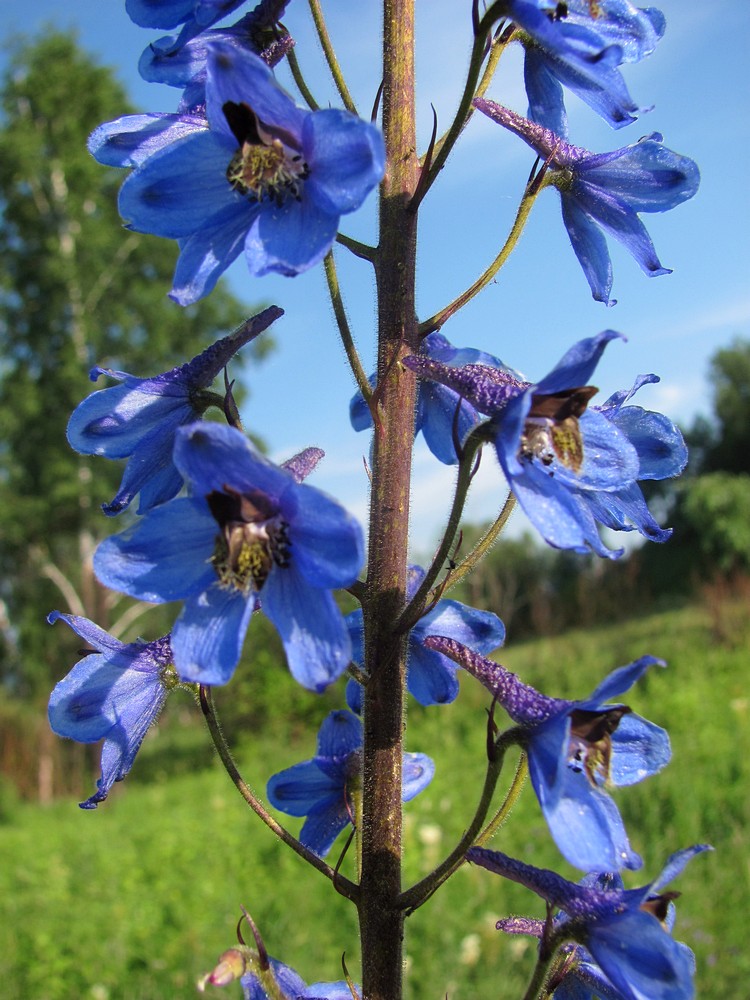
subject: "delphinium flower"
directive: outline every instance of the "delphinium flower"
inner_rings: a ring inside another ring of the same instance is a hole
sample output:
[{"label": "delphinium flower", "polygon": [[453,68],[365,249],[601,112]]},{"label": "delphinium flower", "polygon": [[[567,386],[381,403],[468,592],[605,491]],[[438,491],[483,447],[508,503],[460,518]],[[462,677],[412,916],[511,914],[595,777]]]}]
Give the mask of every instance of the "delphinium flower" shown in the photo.
[{"label": "delphinium flower", "polygon": [[227,683],[236,666],[252,612],[259,606],[279,631],[292,675],[305,686],[318,692],[338,677],[349,665],[351,648],[348,632],[331,590],[352,585],[364,561],[362,529],[337,502],[320,491],[297,481],[301,470],[280,468],[261,456],[243,434],[233,428],[202,421],[177,430],[173,461],[192,494],[155,507],[125,532],[102,541],[94,556],[94,570],[103,584],[143,600],[158,602],[178,600],[185,602],[171,633],[175,664],[182,678],[210,685]]},{"label": "delphinium flower", "polygon": [[[659,877],[645,887],[626,890],[616,878],[585,879],[583,884],[573,884],[552,871],[532,867],[499,852],[481,848],[471,848],[466,855],[468,860],[525,886],[563,912],[551,925],[556,940],[572,939],[583,946],[569,955],[569,971],[553,994],[557,1000],[654,1000],[690,1000],[694,995],[694,958],[688,947],[672,938],[670,931],[674,918],[672,901],[679,893],[661,892],[662,888],[678,875],[695,855],[711,848],[707,845],[697,845],[672,854]],[[498,929],[537,935],[542,931],[537,922],[512,917],[498,922]]]},{"label": "delphinium flower", "polygon": [[[459,691],[456,667],[449,658],[425,646],[425,639],[429,634],[447,635],[481,653],[490,653],[505,642],[505,629],[503,623],[494,613],[475,609],[453,600],[441,599],[417,623],[410,632],[408,646],[408,668],[407,683],[409,691],[421,705],[446,704],[455,700]],[[347,615],[346,621],[352,643],[352,661],[362,667],[364,661],[363,616],[361,608]],[[410,566],[407,580],[407,601],[413,596],[424,578],[424,570],[417,566]],[[361,707],[361,686],[351,680],[347,696],[348,705],[358,711]]]},{"label": "delphinium flower", "polygon": [[142,27],[169,30],[181,27],[180,44],[211,27],[216,22],[232,13],[244,4],[248,0],[126,0],[125,5],[127,13],[136,24]]},{"label": "delphinium flower", "polygon": [[136,167],[120,189],[119,211],[131,229],[179,240],[180,251],[171,296],[184,306],[209,293],[224,270],[243,252],[251,275],[274,273],[293,276],[320,262],[336,237],[340,216],[357,209],[383,176],[385,156],[381,131],[348,112],[332,108],[309,112],[296,106],[258,56],[217,41],[208,47],[205,118],[199,113],[155,117],[133,116],[103,126],[92,135],[89,148],[104,163],[122,165],[132,163]]},{"label": "delphinium flower", "polygon": [[186,25],[179,35],[160,38],[146,47],[139,61],[139,74],[146,80],[189,89],[187,100],[194,103],[204,103],[204,96],[197,102],[195,98],[202,90],[204,95],[208,49],[212,42],[225,42],[239,49],[255,53],[270,67],[276,66],[295,43],[290,35],[277,24],[289,0],[264,0],[233,25],[194,32],[198,24]]},{"label": "delphinium flower", "polygon": [[659,133],[652,133],[630,146],[599,154],[569,144],[553,132],[492,101],[477,98],[475,106],[494,121],[518,135],[545,161],[548,179],[560,192],[564,225],[595,299],[611,306],[612,267],[604,233],[620,241],[649,277],[672,273],[662,266],[639,213],[665,212],[694,196],[699,186],[699,172],[695,162],[666,148]]},{"label": "delphinium flower", "polygon": [[101,776],[97,782],[97,792],[80,804],[83,809],[92,809],[105,800],[113,784],[127,776],[148,730],[157,720],[169,692],[182,683],[174,668],[169,635],[150,642],[122,643],[85,618],[54,611],[47,618],[51,624],[61,619],[92,648],[54,688],[49,701],[48,715],[51,728],[57,735],[85,743],[94,743],[104,739],[101,758]]},{"label": "delphinium flower", "polygon": [[518,727],[518,739],[527,752],[532,784],[555,843],[567,861],[583,871],[608,871],[641,867],[641,858],[631,849],[620,814],[605,788],[632,785],[659,771],[669,762],[671,751],[666,731],[632,712],[628,706],[610,702],[628,690],[657,660],[648,655],[612,672],[585,700],[573,701],[548,697],[523,682],[504,667],[476,653],[452,639],[432,635],[424,640],[427,646],[450,657],[480,681],[490,691]]},{"label": "delphinium flower", "polygon": [[[356,798],[361,792],[361,754],[363,733],[361,720],[349,710],[336,710],[327,715],[319,731],[316,757],[292,766],[272,776],[267,785],[268,800],[277,808],[291,816],[307,816],[299,836],[302,844],[321,857],[327,854],[339,833],[356,818]],[[428,785],[434,774],[434,762],[422,753],[404,753],[402,799],[408,802]]]},{"label": "delphinium flower", "polygon": [[[458,462],[455,443],[462,444],[471,429],[479,422],[480,418],[473,406],[449,387],[436,383],[420,383],[418,390],[415,419],[415,435],[421,431],[429,450],[444,464],[454,464]],[[428,334],[422,341],[420,352],[427,357],[452,367],[459,367],[469,364],[482,364],[502,370],[507,370],[501,361],[492,355],[474,348],[456,348],[439,332]],[[372,414],[360,391],[352,397],[350,404],[350,421],[355,431],[361,431],[373,427]],[[372,387],[376,387],[376,375],[372,374],[369,381]]]},{"label": "delphinium flower", "polygon": [[120,487],[112,502],[101,505],[106,515],[116,515],[126,509],[136,495],[140,493],[139,514],[170,499],[179,493],[183,480],[172,459],[175,432],[178,427],[196,421],[209,406],[221,404],[223,398],[206,391],[219,373],[240,348],[255,338],[284,312],[273,305],[246,322],[237,331],[214,344],[191,361],[150,379],[95,366],[89,375],[94,382],[102,374],[121,383],[92,393],[72,413],[67,430],[68,441],[73,449],[82,454],[100,455],[112,459],[128,459]]},{"label": "delphinium flower", "polygon": [[529,118],[565,137],[568,133],[562,86],[568,87],[614,128],[619,128],[635,120],[640,108],[632,100],[619,69],[620,64],[640,61],[652,52],[665,30],[664,14],[654,8],[639,8],[627,0],[569,0],[565,3],[540,4],[526,0],[509,0],[508,13],[522,30],[521,38],[525,51],[524,76],[529,106]]},{"label": "delphinium flower", "polygon": [[486,427],[509,485],[529,519],[551,546],[584,552],[591,551],[612,558],[623,554],[609,549],[599,537],[598,523],[617,530],[635,529],[653,541],[665,541],[670,532],[660,529],[649,512],[637,483],[638,479],[661,479],[676,475],[687,462],[686,448],[678,428],[663,415],[623,404],[640,386],[657,380],[654,375],[639,376],[630,392],[616,393],[601,407],[588,405],[597,390],[588,383],[607,344],[620,335],[609,330],[576,343],[546,377],[534,384],[486,366],[470,365],[458,370],[420,356],[408,356],[402,362],[421,377],[436,380],[456,390],[478,410],[492,418]]}]

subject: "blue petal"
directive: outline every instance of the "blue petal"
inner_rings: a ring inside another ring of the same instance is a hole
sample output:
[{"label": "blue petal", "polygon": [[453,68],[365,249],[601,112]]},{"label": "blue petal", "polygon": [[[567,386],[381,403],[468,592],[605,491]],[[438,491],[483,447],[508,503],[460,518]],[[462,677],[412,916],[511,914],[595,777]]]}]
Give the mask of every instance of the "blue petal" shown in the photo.
[{"label": "blue petal", "polygon": [[687,1000],[694,995],[691,963],[682,946],[671,938],[652,914],[636,910],[592,924],[587,943],[588,948],[604,972],[626,1000]]},{"label": "blue petal", "polygon": [[672,272],[662,266],[646,229],[633,208],[628,204],[604,190],[579,179],[574,186],[573,194],[580,208],[611,235],[621,242],[648,276],[658,276]]},{"label": "blue petal", "polygon": [[577,164],[578,177],[587,184],[605,190],[614,199],[625,202],[635,212],[661,212],[669,210],[694,196],[699,187],[700,177],[697,165],[690,159],[674,152],[652,137],[646,137],[635,144],[612,152],[589,156]]},{"label": "blue petal", "polygon": [[[458,458],[454,442],[454,425],[456,440],[462,445],[470,431],[479,421],[479,416],[474,408],[453,390],[440,384],[425,381],[420,384],[419,391],[421,403],[422,419],[416,429],[421,431],[430,450],[435,457],[444,464],[457,464]],[[456,411],[460,406],[457,420]]]},{"label": "blue petal", "polygon": [[597,687],[588,698],[577,703],[579,708],[596,710],[610,702],[617,699],[634,685],[646,672],[652,666],[665,666],[663,662],[652,656],[644,656],[629,664],[612,671]]},{"label": "blue petal", "polygon": [[[364,562],[364,539],[360,524],[338,502],[321,491],[305,485],[300,485],[282,501],[282,512],[289,524],[295,566],[312,586],[326,588],[346,587],[354,582]],[[294,501],[295,510],[286,510],[287,501]]]},{"label": "blue petal", "polygon": [[262,594],[262,609],[276,627],[283,643],[290,671],[297,681],[310,690],[321,692],[347,669],[350,661],[351,647],[348,632],[340,611],[330,592],[312,587],[302,578],[293,564],[287,568],[274,567],[264,586]]},{"label": "blue petal", "polygon": [[609,306],[617,303],[609,297],[613,281],[613,272],[611,260],[604,235],[571,194],[561,193],[561,205],[564,224],[576,255],[591,289],[593,298]]},{"label": "blue petal", "polygon": [[570,348],[552,371],[535,386],[532,391],[539,394],[551,394],[588,385],[607,345],[614,339],[625,339],[616,331],[608,329],[593,337],[583,339]]},{"label": "blue petal", "polygon": [[[274,976],[283,996],[298,998],[305,996],[306,985],[296,971],[273,958],[270,958],[270,963],[273,970]],[[263,988],[255,975],[248,973],[241,978],[241,983],[243,990],[243,1000],[268,1000],[268,994]]]},{"label": "blue petal", "polygon": [[687,448],[679,428],[663,414],[643,409],[637,406],[627,406],[620,409],[612,419],[615,424],[627,437],[638,453],[639,463],[638,480],[661,479],[677,476],[683,471],[688,459]]},{"label": "blue petal", "polygon": [[427,787],[434,776],[435,766],[431,758],[421,753],[404,753],[403,758],[402,785],[402,798],[404,802],[409,801]]},{"label": "blue petal", "polygon": [[338,230],[339,216],[325,213],[303,192],[301,200],[288,199],[281,207],[272,202],[263,202],[257,217],[249,230],[245,243],[245,259],[251,275],[260,277],[270,273],[294,276],[308,269],[321,261],[331,246]]},{"label": "blue petal", "polygon": [[503,644],[505,640],[505,628],[498,616],[491,612],[479,610],[452,600],[445,599],[438,602],[433,609],[419,621],[412,634],[414,639],[421,639],[428,634],[437,634],[454,639],[470,647],[481,654],[488,654]]},{"label": "blue petal", "polygon": [[385,167],[385,152],[382,134],[376,126],[364,122],[349,112],[336,109],[325,109],[307,116],[303,122],[302,137],[304,158],[310,167],[310,176],[305,186],[305,192],[326,215],[334,216],[349,213],[359,208],[369,193],[381,181]]},{"label": "blue petal", "polygon": [[594,517],[602,524],[614,530],[622,530],[626,531],[637,530],[646,538],[654,542],[665,542],[672,536],[672,529],[662,529],[649,511],[642,493],[638,485],[634,483],[624,489],[611,493],[587,493],[582,499],[589,507]]},{"label": "blue petal", "polygon": [[314,761],[308,760],[288,768],[272,776],[267,783],[267,796],[270,803],[276,808],[292,816],[305,816],[322,801],[326,802],[340,793],[341,783],[333,780],[320,769]]},{"label": "blue petal", "polygon": [[230,206],[199,228],[187,238],[180,241],[180,255],[177,263],[170,297],[180,305],[184,306],[192,304],[212,291],[222,274],[243,250],[248,227],[259,208],[248,202],[246,206]]},{"label": "blue petal", "polygon": [[246,215],[250,210],[250,202],[232,189],[226,177],[227,168],[237,145],[219,138],[211,131],[204,129],[180,139],[152,155],[126,179],[120,190],[118,211],[132,230],[178,239],[188,237],[200,227],[211,224],[214,217],[230,208],[240,215]]},{"label": "blue petal", "polygon": [[148,391],[149,384],[141,388],[141,380],[129,376],[124,384],[109,387],[92,393],[81,402],[72,413],[67,428],[67,439],[72,448],[82,454],[93,454],[115,459],[129,457],[141,439],[164,421],[173,421],[176,412],[178,422],[193,412],[189,399],[189,386],[179,383],[174,384],[174,395],[163,395]]},{"label": "blue petal", "polygon": [[154,509],[124,532],[104,540],[94,554],[94,570],[99,580],[106,586],[146,601],[159,603],[183,598],[206,589],[217,577],[210,560],[217,531],[216,523],[203,501],[179,498]]},{"label": "blue petal", "polygon": [[600,412],[590,408],[579,419],[579,427],[583,442],[583,460],[579,470],[572,469],[556,458],[541,470],[554,477],[557,482],[570,488],[585,490],[613,490],[626,487],[639,476],[639,459],[635,448],[617,426]]},{"label": "blue petal", "polygon": [[163,29],[167,30],[176,27],[191,16],[197,4],[197,0],[126,0],[126,11],[135,23],[143,27]]},{"label": "blue petal", "polygon": [[511,487],[519,503],[532,523],[546,541],[554,547],[573,550],[586,553],[592,550],[602,557],[619,558],[623,550],[610,550],[601,541],[593,514],[585,500],[562,485],[558,486],[554,480],[533,464],[526,464],[521,475],[515,475],[510,479]]},{"label": "blue petal", "polygon": [[687,864],[698,854],[708,851],[713,851],[713,847],[707,844],[698,844],[676,852],[669,857],[659,876],[647,888],[647,894],[659,892],[683,871]]},{"label": "blue petal", "polygon": [[409,644],[408,675],[407,681],[409,693],[422,705],[449,704],[455,700],[459,692],[459,686],[456,674],[458,669],[444,654],[426,649],[417,641],[412,638]]},{"label": "blue petal", "polygon": [[223,105],[228,102],[248,104],[262,123],[287,132],[289,142],[299,143],[305,118],[311,114],[296,106],[293,100],[279,86],[267,65],[256,55],[246,50],[242,51],[229,43],[220,41],[209,44],[208,73],[206,92],[206,103],[208,119],[212,127],[228,137],[233,136],[224,116]]},{"label": "blue petal", "polygon": [[324,857],[329,852],[339,833],[351,823],[351,816],[347,804],[345,790],[341,788],[338,798],[316,805],[309,813],[301,829],[299,836],[300,842],[320,857]]},{"label": "blue petal", "polygon": [[256,492],[264,495],[272,507],[278,508],[281,498],[287,494],[296,496],[295,490],[304,488],[297,486],[291,473],[274,465],[259,453],[248,439],[238,429],[220,424],[201,421],[179,430],[175,437],[174,462],[197,496],[205,496],[214,491],[223,491],[227,486],[239,492]]},{"label": "blue petal", "polygon": [[98,162],[108,166],[123,167],[138,167],[153,154],[184,137],[206,129],[206,121],[200,118],[166,113],[151,113],[139,115],[129,115],[101,125],[89,136],[88,149]]},{"label": "blue petal", "polygon": [[206,590],[188,597],[172,631],[172,644],[175,665],[182,679],[208,685],[222,685],[229,681],[240,658],[245,635],[256,603],[255,594],[246,595],[235,589],[221,586],[216,580]]},{"label": "blue petal", "polygon": [[526,46],[525,50],[524,67],[524,82],[529,105],[527,118],[542,125],[563,138],[568,137],[568,122],[564,104],[562,86],[548,67],[546,55],[534,46]]},{"label": "blue petal", "polygon": [[361,748],[363,741],[363,730],[361,720],[347,710],[338,710],[330,713],[323,722],[318,733],[317,752],[319,756],[338,759],[347,757]]},{"label": "blue petal", "polygon": [[610,776],[612,784],[619,787],[635,784],[656,773],[666,766],[672,756],[668,733],[660,727],[634,714],[627,714],[620,721],[616,730],[612,735],[612,753]]}]

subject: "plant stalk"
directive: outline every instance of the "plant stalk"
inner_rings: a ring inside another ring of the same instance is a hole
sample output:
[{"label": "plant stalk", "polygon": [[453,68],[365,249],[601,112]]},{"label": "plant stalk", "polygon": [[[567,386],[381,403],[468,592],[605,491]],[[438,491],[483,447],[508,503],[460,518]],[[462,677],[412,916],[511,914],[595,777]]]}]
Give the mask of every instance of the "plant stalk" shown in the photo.
[{"label": "plant stalk", "polygon": [[399,905],[401,890],[403,725],[407,634],[397,634],[393,626],[404,607],[406,590],[409,500],[416,394],[416,378],[399,364],[401,358],[418,350],[415,291],[417,217],[410,205],[418,180],[414,103],[414,0],[384,0],[382,123],[388,164],[380,195],[380,240],[375,264],[378,299],[378,381],[374,438],[367,587],[363,602],[366,682],[364,708],[362,853],[359,910],[364,1000],[398,1000],[402,997],[403,937],[404,912]]}]

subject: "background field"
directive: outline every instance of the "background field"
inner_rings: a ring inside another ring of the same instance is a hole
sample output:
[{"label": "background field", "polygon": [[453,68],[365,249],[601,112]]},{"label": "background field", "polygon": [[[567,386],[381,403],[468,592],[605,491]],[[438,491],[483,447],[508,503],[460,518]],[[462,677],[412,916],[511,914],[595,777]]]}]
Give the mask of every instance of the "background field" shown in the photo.
[{"label": "background field", "polygon": [[[189,700],[174,699],[155,735],[147,741],[129,779],[94,813],[82,813],[71,800],[44,807],[5,800],[0,835],[0,991],[7,1000],[157,1000],[194,995],[194,981],[232,941],[240,902],[250,908],[271,952],[296,967],[307,980],[340,978],[341,953],[356,973],[359,952],[353,908],[294,856],[279,847],[248,811],[213,757]],[[745,927],[748,896],[748,785],[750,749],[746,671],[748,631],[746,609],[734,607],[733,626],[717,639],[716,623],[702,606],[693,605],[626,624],[516,645],[502,659],[525,679],[561,696],[583,696],[611,669],[649,651],[670,661],[668,670],[653,670],[628,699],[635,710],[670,729],[674,761],[660,776],[617,795],[634,843],[646,860],[643,872],[629,878],[629,885],[641,884],[656,875],[669,852],[696,842],[711,842],[717,852],[697,858],[679,881],[677,936],[696,951],[698,995],[706,1000],[745,997],[750,974]],[[483,870],[465,868],[408,921],[407,932],[409,997],[487,1000],[519,994],[532,965],[532,943],[504,937],[494,929],[495,919],[510,912],[542,916],[539,899]],[[410,709],[410,747],[434,755],[438,773],[431,788],[407,807],[406,868],[409,881],[427,872],[450,848],[476,802],[482,779],[485,693],[467,678],[457,704],[432,710]],[[280,720],[269,715],[244,734],[239,752],[248,779],[261,789],[268,775],[314,752],[291,713]],[[527,789],[494,846],[570,875],[551,844],[531,789]],[[322,717],[330,703],[314,704]]]}]

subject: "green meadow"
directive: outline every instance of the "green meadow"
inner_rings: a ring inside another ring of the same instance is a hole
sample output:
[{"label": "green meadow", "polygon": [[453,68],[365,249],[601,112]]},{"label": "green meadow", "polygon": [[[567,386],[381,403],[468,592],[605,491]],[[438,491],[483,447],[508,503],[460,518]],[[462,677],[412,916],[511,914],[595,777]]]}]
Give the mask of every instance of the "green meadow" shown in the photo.
[{"label": "green meadow", "polygon": [[[232,942],[241,903],[251,911],[271,954],[294,966],[307,981],[341,979],[341,956],[357,976],[358,946],[354,909],[320,876],[279,845],[249,811],[221,769],[189,699],[173,698],[157,731],[148,738],[130,776],[97,811],[82,812],[72,800],[44,807],[7,800],[0,814],[0,994],[7,1000],[158,1000],[195,996],[195,981]],[[729,629],[716,627],[703,605],[693,605],[625,623],[512,646],[502,656],[503,663],[551,695],[582,698],[612,669],[648,652],[668,660],[668,669],[653,668],[627,699],[633,710],[670,729],[674,760],[663,773],[636,787],[615,793],[635,847],[645,857],[642,872],[626,874],[627,885],[641,885],[655,876],[671,851],[698,842],[711,842],[716,852],[697,857],[673,888],[680,889],[675,934],[697,953],[697,995],[705,1000],[747,997],[750,978],[750,953],[746,946],[749,871],[750,709],[747,682],[750,618],[742,608]],[[504,936],[493,928],[497,918],[510,913],[543,916],[541,900],[485,871],[465,866],[407,922],[407,994],[415,1000],[493,1000],[520,995],[533,965],[534,942]],[[466,676],[458,703],[428,711],[410,704],[409,749],[426,751],[436,759],[437,775],[431,787],[406,807],[405,876],[408,883],[429,872],[451,848],[473,810],[481,788],[488,696]],[[270,773],[314,754],[314,737],[287,717],[280,694],[279,716],[267,709],[253,715],[252,731],[244,731],[237,752],[245,777],[261,793]],[[530,787],[526,787],[510,818],[491,845],[574,878],[551,843]],[[329,698],[314,706],[317,722],[333,704]],[[343,859],[342,870],[352,876],[353,850]],[[511,760],[500,783],[507,785],[514,771]],[[345,841],[343,836],[331,852],[334,863]],[[238,986],[215,995],[239,996]]]}]

